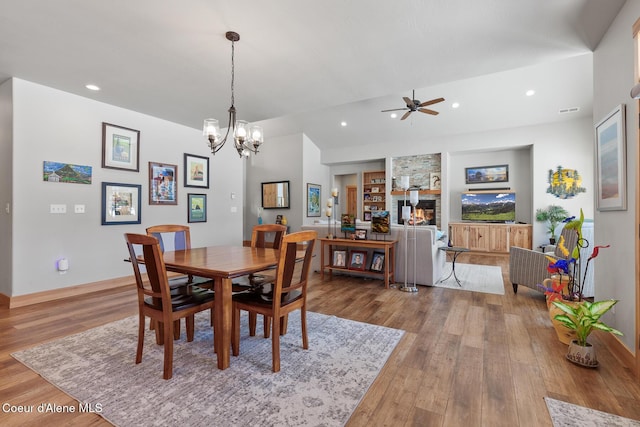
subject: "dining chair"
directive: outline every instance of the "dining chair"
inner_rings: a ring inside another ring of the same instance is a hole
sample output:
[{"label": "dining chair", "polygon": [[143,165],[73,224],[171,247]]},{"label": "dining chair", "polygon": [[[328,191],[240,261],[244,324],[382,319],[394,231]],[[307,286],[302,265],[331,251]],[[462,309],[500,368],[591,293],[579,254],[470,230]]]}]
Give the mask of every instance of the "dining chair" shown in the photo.
[{"label": "dining chair", "polygon": [[[162,254],[168,249],[177,251],[191,248],[190,233],[190,226],[171,224],[164,224],[162,225],[157,225],[146,228],[146,234],[158,238]],[[191,275],[186,276],[172,277],[169,280],[170,289],[191,284],[196,284],[201,287],[213,288],[213,282],[209,279]],[[165,238],[171,238],[171,244],[165,243]]]},{"label": "dining chair", "polygon": [[[286,234],[287,228],[285,225],[277,224],[259,224],[254,226],[252,230],[251,248],[262,248],[271,247],[276,250],[280,249],[283,236]],[[249,282],[249,286],[253,291],[257,290],[266,284],[272,283],[275,279],[274,274],[264,274],[268,271],[264,271],[250,274],[248,278]],[[250,335],[255,336],[257,320],[256,313],[249,313],[249,320]],[[269,318],[265,317],[263,322],[264,328],[264,337],[269,339],[270,329],[270,322]],[[269,233],[273,233],[273,240],[267,240]],[[286,327],[281,331],[286,333]],[[241,287],[244,283],[238,283]]]},{"label": "dining chair", "polygon": [[[172,378],[174,329],[175,322],[182,318],[186,318],[187,342],[193,341],[194,335],[194,313],[210,309],[210,315],[213,316],[214,304],[214,292],[193,285],[181,287],[171,291],[159,241],[153,236],[127,233],[125,236],[135,277],[137,288],[139,315],[138,339],[135,364],[139,364],[142,360],[146,316],[156,323],[156,338],[159,344],[164,345],[164,357],[163,378],[168,379]],[[140,264],[136,249],[139,249],[146,271],[146,276],[141,275]]]},{"label": "dining chair", "polygon": [[[190,227],[185,225],[173,224],[162,224],[153,226],[146,228],[146,234],[158,239],[162,254],[167,250],[173,250],[177,251],[191,248],[190,231]],[[190,275],[184,276],[171,276],[169,279],[169,286],[173,293],[181,292],[177,288],[193,285],[196,285],[202,288],[213,290],[214,284],[212,280],[207,278]],[[174,328],[175,339],[179,339],[180,333],[180,321],[178,320]],[[155,322],[151,321],[149,327],[151,331],[155,328]],[[165,242],[166,239],[171,241]]]},{"label": "dining chair", "polygon": [[[261,292],[240,293],[233,296],[232,339],[232,349],[234,357],[239,355],[240,343],[240,312],[243,310],[273,319],[271,323],[272,359],[272,370],[277,373],[280,369],[280,332],[285,318],[293,311],[300,309],[303,349],[308,349],[308,341],[306,323],[306,309],[307,285],[315,241],[318,233],[314,231],[300,231],[283,236],[282,243],[279,252],[278,262],[275,273],[275,280],[272,284],[264,286]],[[297,262],[300,253],[304,254],[301,263]]]}]

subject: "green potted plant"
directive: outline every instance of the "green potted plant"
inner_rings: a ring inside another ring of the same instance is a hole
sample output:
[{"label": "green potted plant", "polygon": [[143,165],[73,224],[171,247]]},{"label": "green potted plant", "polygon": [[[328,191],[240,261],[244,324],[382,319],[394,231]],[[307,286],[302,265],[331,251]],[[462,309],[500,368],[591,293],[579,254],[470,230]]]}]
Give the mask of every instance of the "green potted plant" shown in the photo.
[{"label": "green potted plant", "polygon": [[556,205],[551,205],[546,208],[541,208],[536,210],[536,220],[542,222],[548,222],[548,226],[547,231],[549,235],[549,240],[552,245],[556,243],[556,229],[559,223],[569,216],[569,214],[563,207]]},{"label": "green potted plant", "polygon": [[588,337],[594,329],[612,333],[618,335],[622,335],[622,333],[600,321],[601,316],[613,307],[617,302],[617,300],[610,299],[608,300],[593,302],[585,300],[571,304],[569,302],[558,300],[553,301],[554,305],[565,313],[563,314],[557,314],[554,318],[576,333],[576,338],[570,343],[566,357],[572,362],[587,367],[597,367],[598,363],[593,346],[586,341]]}]

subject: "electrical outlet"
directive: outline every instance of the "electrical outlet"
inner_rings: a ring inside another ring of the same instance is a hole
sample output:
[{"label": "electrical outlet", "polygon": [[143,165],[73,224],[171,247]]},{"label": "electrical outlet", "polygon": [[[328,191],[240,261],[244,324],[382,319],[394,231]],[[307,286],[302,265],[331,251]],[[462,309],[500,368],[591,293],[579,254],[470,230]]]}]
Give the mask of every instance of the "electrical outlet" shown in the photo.
[{"label": "electrical outlet", "polygon": [[74,207],[74,212],[77,214],[84,214],[85,212],[85,205],[83,204],[76,204]]},{"label": "electrical outlet", "polygon": [[50,207],[50,213],[53,214],[66,214],[66,204],[51,204]]}]

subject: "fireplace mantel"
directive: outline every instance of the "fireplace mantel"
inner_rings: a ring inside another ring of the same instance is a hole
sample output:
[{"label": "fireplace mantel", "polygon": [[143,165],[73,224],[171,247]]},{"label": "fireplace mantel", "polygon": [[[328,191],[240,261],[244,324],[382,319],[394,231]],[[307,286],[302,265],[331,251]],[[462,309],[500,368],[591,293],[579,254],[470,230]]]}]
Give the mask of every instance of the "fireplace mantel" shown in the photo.
[{"label": "fireplace mantel", "polygon": [[[419,190],[419,195],[439,195],[441,194],[441,190],[439,189],[437,190]],[[393,190],[392,192],[391,190],[391,195],[404,195],[405,193],[404,191],[400,190]],[[407,194],[409,191],[408,189]]]}]

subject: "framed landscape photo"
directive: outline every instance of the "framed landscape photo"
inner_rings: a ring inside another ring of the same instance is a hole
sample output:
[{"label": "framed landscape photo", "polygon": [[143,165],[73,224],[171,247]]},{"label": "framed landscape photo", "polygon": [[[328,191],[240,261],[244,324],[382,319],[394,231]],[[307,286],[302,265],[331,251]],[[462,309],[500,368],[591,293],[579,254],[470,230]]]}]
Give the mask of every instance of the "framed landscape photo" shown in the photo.
[{"label": "framed landscape photo", "polygon": [[322,185],[307,183],[307,217],[321,217],[320,207],[321,187]]},{"label": "framed landscape photo", "polygon": [[347,266],[346,264],[347,254],[346,250],[334,250],[333,253],[332,266],[335,267],[339,267],[346,268]]},{"label": "framed landscape photo", "polygon": [[196,194],[188,193],[188,223],[207,222],[207,194]]},{"label": "framed landscape photo", "polygon": [[177,183],[177,165],[165,164],[149,162],[149,205],[177,205],[177,194],[178,190]]},{"label": "framed landscape photo", "polygon": [[349,269],[354,270],[358,270],[362,271],[365,270],[367,252],[359,250],[352,250],[350,253]]},{"label": "framed landscape photo", "polygon": [[[509,179],[508,174],[508,165],[496,165],[492,166],[486,166],[465,168],[465,183],[468,184],[487,183],[508,182]],[[433,190],[433,181],[431,187]]]},{"label": "framed landscape photo", "polygon": [[621,104],[608,114],[605,118],[595,125],[596,160],[597,210],[602,211],[627,210],[626,195],[627,191],[626,184],[626,170],[625,105]]},{"label": "framed landscape photo", "polygon": [[209,158],[186,153],[184,155],[184,186],[186,187],[209,188]]},{"label": "framed landscape photo", "polygon": [[102,200],[101,225],[107,225],[134,224],[141,224],[141,185],[104,182],[102,184]]},{"label": "framed landscape photo", "polygon": [[377,272],[383,272],[384,270],[384,265],[385,253],[383,252],[379,252],[375,251],[372,255],[372,260],[370,268],[370,271]]},{"label": "framed landscape photo", "polygon": [[118,169],[139,172],[140,135],[140,131],[102,122],[102,168]]}]

